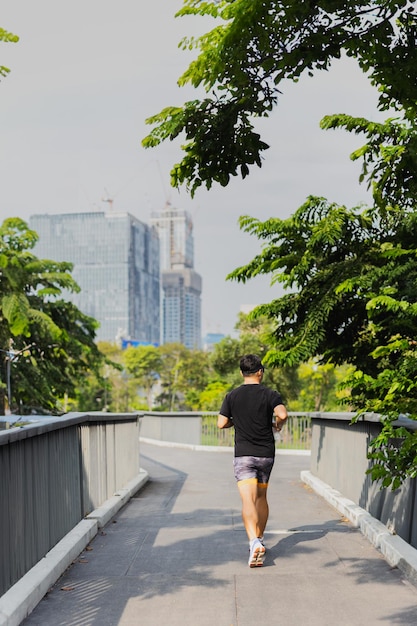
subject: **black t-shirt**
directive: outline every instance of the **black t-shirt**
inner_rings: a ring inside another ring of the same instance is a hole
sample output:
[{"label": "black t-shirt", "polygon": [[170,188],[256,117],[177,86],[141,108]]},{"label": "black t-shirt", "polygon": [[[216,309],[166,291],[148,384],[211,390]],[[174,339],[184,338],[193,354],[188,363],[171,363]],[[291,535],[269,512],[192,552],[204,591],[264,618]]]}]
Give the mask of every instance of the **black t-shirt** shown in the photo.
[{"label": "black t-shirt", "polygon": [[233,420],[235,431],[235,456],[275,457],[275,443],[272,430],[273,409],[284,402],[279,393],[260,384],[244,384],[226,394],[219,413]]}]

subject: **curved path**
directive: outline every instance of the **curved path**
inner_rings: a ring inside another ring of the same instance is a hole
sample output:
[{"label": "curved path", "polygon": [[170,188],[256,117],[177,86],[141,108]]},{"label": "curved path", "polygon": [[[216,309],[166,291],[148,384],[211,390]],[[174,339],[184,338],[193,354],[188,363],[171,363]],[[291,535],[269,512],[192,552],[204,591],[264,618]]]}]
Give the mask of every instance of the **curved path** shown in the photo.
[{"label": "curved path", "polygon": [[240,502],[233,476],[231,451],[196,451],[141,443],[141,465],[150,475],[150,481],[97,536],[23,623],[27,626],[275,626],[417,625],[417,589],[403,578],[399,570],[391,568],[380,554],[358,530],[300,480],[300,472],[309,468],[309,456],[278,454],[269,487],[270,517],[266,535],[267,557],[263,568],[250,569],[247,564],[248,546],[240,515]]}]

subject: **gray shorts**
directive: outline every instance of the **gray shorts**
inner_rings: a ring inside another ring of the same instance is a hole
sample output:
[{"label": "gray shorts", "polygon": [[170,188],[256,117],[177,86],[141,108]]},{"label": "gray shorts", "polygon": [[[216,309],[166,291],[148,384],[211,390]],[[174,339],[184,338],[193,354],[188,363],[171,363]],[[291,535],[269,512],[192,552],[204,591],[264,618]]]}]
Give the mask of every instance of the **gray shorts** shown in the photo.
[{"label": "gray shorts", "polygon": [[270,476],[274,463],[274,457],[239,456],[234,458],[234,473],[237,481],[256,479],[259,484],[268,484]]}]

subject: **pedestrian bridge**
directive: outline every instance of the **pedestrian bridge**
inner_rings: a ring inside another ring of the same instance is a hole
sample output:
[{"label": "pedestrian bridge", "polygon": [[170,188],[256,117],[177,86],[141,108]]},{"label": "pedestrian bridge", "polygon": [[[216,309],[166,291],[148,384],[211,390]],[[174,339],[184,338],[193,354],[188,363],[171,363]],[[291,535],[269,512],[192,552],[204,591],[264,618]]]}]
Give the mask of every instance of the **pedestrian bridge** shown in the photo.
[{"label": "pedestrian bridge", "polygon": [[[413,485],[407,485],[394,497],[374,489],[365,475],[367,443],[380,426],[375,418],[350,427],[350,416],[345,414],[310,414],[311,455],[279,448],[270,489],[271,516],[267,534],[268,558],[254,585],[247,563],[247,543],[240,517],[240,507],[231,468],[232,453],[227,446],[204,447],[201,443],[177,441],[181,430],[197,433],[204,421],[202,414],[90,414],[74,414],[0,432],[1,507],[0,516],[1,573],[0,624],[73,624],[216,624],[277,623],[276,614],[286,610],[285,624],[328,624],[352,622],[348,604],[363,600],[359,623],[417,623],[417,605],[414,587],[402,585],[402,571],[409,579],[414,577],[413,519],[406,507]],[[376,508],[409,537],[395,535],[365,508]],[[142,437],[149,427],[159,431],[160,439]],[[385,561],[373,545],[378,543],[386,547]],[[371,541],[354,528],[361,525]],[[73,562],[64,579],[58,579]],[[167,433],[174,441],[164,441]],[[52,585],[54,589],[41,601]],[[328,618],[323,612],[328,604]]]}]

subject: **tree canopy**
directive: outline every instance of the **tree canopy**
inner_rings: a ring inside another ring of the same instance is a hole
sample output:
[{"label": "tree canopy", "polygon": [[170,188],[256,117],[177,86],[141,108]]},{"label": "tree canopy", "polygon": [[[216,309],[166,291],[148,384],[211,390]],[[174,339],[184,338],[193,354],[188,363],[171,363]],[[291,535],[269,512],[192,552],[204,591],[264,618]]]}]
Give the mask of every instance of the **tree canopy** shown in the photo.
[{"label": "tree canopy", "polygon": [[262,165],[262,154],[268,147],[254,128],[254,121],[257,117],[268,116],[277,103],[286,80],[297,81],[306,71],[310,74],[330,67],[332,60],[339,58],[342,53],[355,58],[372,83],[379,88],[379,108],[384,111],[394,108],[402,110],[407,125],[414,123],[417,85],[416,6],[411,0],[373,0],[365,2],[354,0],[320,0],[316,2],[294,2],[271,0],[186,0],[177,15],[209,16],[215,20],[214,28],[198,38],[185,38],[180,45],[185,49],[196,49],[197,56],[177,82],[181,86],[187,84],[204,89],[207,96],[187,102],[181,107],[167,107],[146,121],[155,127],[143,141],[144,147],[152,147],[165,140],[186,136],[182,149],[185,154],[181,162],[173,167],[170,180],[175,187],[185,184],[193,195],[200,185],[210,188],[214,182],[227,185],[231,176],[247,177],[251,164]]},{"label": "tree canopy", "polygon": [[[243,229],[259,238],[263,243],[263,251],[248,264],[235,270],[228,277],[243,282],[259,274],[270,274],[272,282],[281,282],[287,293],[271,302],[258,307],[252,315],[267,316],[274,321],[274,346],[266,355],[266,361],[274,365],[294,365],[319,355],[321,363],[350,364],[355,367],[355,375],[348,380],[352,390],[349,400],[358,409],[409,413],[417,417],[417,388],[410,394],[410,386],[416,352],[415,331],[417,324],[417,217],[415,213],[391,209],[383,220],[377,209],[350,209],[330,203],[321,198],[312,197],[286,221],[275,218],[262,222],[254,218],[242,217],[240,222]],[[393,380],[406,375],[410,380],[403,380],[401,397],[395,394],[395,402],[387,403]]]},{"label": "tree canopy", "polygon": [[[213,351],[191,350],[182,345],[174,343],[157,346],[140,346],[123,349],[115,344],[101,342],[98,347],[113,363],[105,365],[100,382],[91,375],[78,387],[79,393],[75,399],[77,410],[97,410],[98,406],[114,411],[142,410],[175,411],[189,410],[218,412],[225,394],[243,381],[238,366],[240,358],[246,353],[253,352],[264,358],[273,342],[271,335],[273,325],[267,317],[259,316],[255,319],[240,312],[236,325],[237,337],[225,337],[213,346]],[[323,365],[313,360],[300,367],[296,366],[266,367],[264,382],[279,389],[288,407],[294,411],[329,410],[335,409],[338,393],[335,382],[341,377],[341,370],[332,364]]]}]

